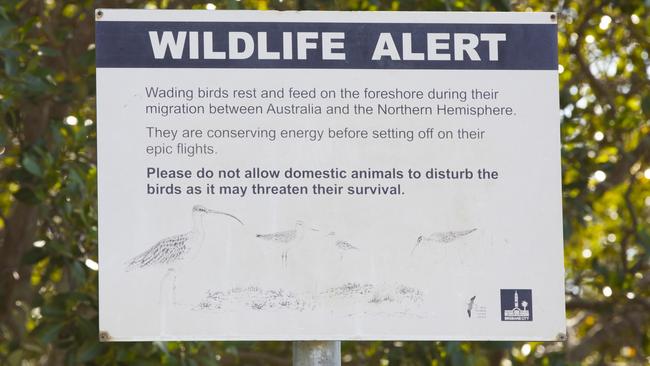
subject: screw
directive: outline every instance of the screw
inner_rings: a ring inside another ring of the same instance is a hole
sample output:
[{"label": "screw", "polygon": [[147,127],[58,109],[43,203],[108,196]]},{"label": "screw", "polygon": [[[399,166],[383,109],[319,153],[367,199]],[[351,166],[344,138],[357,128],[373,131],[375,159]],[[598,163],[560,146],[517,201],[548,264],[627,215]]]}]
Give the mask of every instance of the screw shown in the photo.
[{"label": "screw", "polygon": [[556,338],[557,338],[558,341],[562,341],[563,342],[567,340],[567,335],[564,333],[559,333]]},{"label": "screw", "polygon": [[554,13],[550,15],[550,19],[555,22],[557,18],[556,14]]},{"label": "screw", "polygon": [[101,10],[97,10],[96,13],[96,20],[100,20],[103,16],[103,11]]},{"label": "screw", "polygon": [[102,342],[106,342],[111,340],[111,337],[109,333],[105,331],[100,331],[99,336],[99,340]]}]

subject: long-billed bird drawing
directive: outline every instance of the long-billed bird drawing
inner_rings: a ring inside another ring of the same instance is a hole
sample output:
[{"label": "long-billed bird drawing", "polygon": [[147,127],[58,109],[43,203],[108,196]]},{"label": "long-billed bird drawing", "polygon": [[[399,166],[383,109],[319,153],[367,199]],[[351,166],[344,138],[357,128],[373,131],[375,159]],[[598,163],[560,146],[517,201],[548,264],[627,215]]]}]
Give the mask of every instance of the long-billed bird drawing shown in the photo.
[{"label": "long-billed bird drawing", "polygon": [[193,225],[192,230],[186,233],[176,235],[165,238],[159,241],[147,250],[128,261],[126,271],[130,271],[138,269],[143,269],[148,267],[161,266],[167,267],[167,272],[161,282],[161,293],[170,277],[172,277],[172,296],[175,303],[175,293],[176,271],[183,267],[196,258],[201,249],[205,235],[203,220],[207,214],[216,215],[222,215],[230,218],[242,225],[245,225],[242,221],[233,215],[228,213],[209,209],[200,205],[195,205],[192,210],[192,217]]},{"label": "long-billed bird drawing", "polygon": [[433,233],[427,236],[420,235],[417,240],[415,245],[411,252],[411,254],[424,242],[449,243],[472,233],[478,229],[474,228],[473,229],[457,231],[451,231],[439,232]]},{"label": "long-billed bird drawing", "polygon": [[300,243],[304,236],[304,223],[300,220],[296,222],[294,229],[274,233],[264,234],[257,234],[256,237],[263,240],[278,244],[282,251],[282,263],[286,266],[288,259],[288,253],[292,248]]}]

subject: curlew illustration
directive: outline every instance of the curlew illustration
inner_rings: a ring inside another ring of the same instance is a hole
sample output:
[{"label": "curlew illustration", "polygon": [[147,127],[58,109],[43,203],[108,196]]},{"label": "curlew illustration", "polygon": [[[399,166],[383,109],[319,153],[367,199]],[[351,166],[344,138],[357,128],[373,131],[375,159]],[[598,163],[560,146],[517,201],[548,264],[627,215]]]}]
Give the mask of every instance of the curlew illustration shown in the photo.
[{"label": "curlew illustration", "polygon": [[264,234],[257,234],[255,237],[278,244],[278,246],[282,248],[282,256],[281,256],[283,264],[286,265],[288,258],[288,252],[295,246],[301,242],[304,236],[304,223],[300,220],[296,222],[294,229],[274,233]]},{"label": "curlew illustration", "polygon": [[244,225],[242,221],[236,217],[228,213],[212,210],[200,205],[195,205],[192,210],[192,214],[193,226],[191,231],[186,233],[176,235],[165,238],[159,241],[146,251],[134,257],[128,261],[126,271],[156,266],[166,266],[168,270],[161,283],[161,292],[170,277],[172,278],[172,291],[175,291],[176,274],[175,272],[194,259],[200,251],[205,235],[203,220],[206,214],[223,215],[232,218],[240,224]]},{"label": "curlew illustration", "polygon": [[424,242],[433,242],[446,244],[468,235],[472,233],[478,229],[475,228],[467,230],[455,231],[437,232],[427,236],[420,235],[417,240],[416,244],[410,253],[412,254],[418,246]]}]

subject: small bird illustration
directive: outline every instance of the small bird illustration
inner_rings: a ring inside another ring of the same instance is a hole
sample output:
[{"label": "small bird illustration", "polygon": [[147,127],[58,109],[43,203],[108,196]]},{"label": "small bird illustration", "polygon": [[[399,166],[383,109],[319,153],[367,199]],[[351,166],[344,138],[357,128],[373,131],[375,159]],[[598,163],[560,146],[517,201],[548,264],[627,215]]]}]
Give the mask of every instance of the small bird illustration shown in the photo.
[{"label": "small bird illustration", "polygon": [[130,271],[155,266],[165,266],[168,270],[163,279],[161,286],[166,282],[169,276],[173,276],[173,288],[175,289],[176,271],[188,263],[195,259],[200,250],[204,240],[205,232],[203,223],[203,219],[206,214],[219,215],[223,215],[231,218],[240,224],[244,225],[242,221],[233,215],[225,212],[212,210],[200,205],[195,205],[192,210],[192,214],[193,226],[191,231],[186,233],[176,235],[165,238],[159,241],[147,250],[128,261],[126,271]]},{"label": "small bird illustration", "polygon": [[[334,240],[334,244],[336,248],[340,251],[340,259],[344,259],[343,258],[344,253],[353,250],[358,250],[360,249],[356,247],[347,241],[343,240],[340,240],[335,238]],[[335,237],[336,233],[335,232],[331,232],[326,236],[331,237]]]},{"label": "small bird illustration", "polygon": [[294,229],[274,233],[264,234],[257,234],[256,237],[260,239],[276,243],[282,248],[282,256],[281,256],[283,264],[286,265],[288,258],[288,252],[295,246],[301,242],[304,236],[304,223],[300,220],[296,222]]},{"label": "small bird illustration", "polygon": [[468,235],[472,233],[478,229],[475,228],[467,230],[455,231],[437,232],[427,236],[420,235],[417,240],[416,244],[412,250],[411,255],[419,245],[423,242],[449,243],[460,238]]},{"label": "small bird illustration", "polygon": [[477,296],[472,296],[469,301],[467,305],[468,306],[467,309],[468,317],[471,318],[471,316],[475,301],[476,297]]}]

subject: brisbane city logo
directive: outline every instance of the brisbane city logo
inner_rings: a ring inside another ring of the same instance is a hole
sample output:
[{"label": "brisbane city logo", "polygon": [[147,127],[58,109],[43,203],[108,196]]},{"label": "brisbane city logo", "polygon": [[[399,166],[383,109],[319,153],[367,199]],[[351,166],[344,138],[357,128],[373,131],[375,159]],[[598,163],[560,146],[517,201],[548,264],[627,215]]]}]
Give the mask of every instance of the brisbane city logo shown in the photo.
[{"label": "brisbane city logo", "polygon": [[501,321],[533,321],[532,289],[500,289],[501,301]]}]

